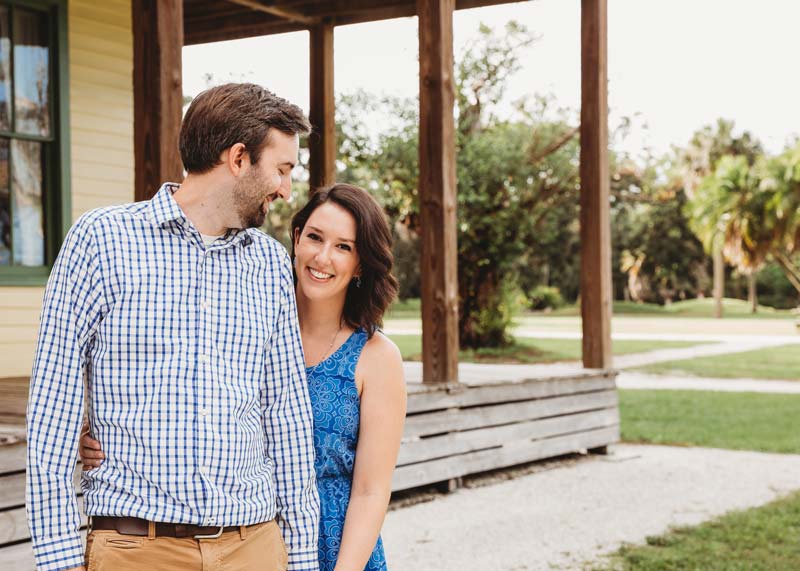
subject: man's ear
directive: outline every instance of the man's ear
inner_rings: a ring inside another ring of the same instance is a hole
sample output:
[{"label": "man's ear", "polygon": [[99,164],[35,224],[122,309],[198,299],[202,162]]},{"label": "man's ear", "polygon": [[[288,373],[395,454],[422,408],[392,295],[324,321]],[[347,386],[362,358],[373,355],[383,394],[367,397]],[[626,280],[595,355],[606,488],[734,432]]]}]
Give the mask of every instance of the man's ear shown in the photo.
[{"label": "man's ear", "polygon": [[227,149],[223,153],[221,159],[224,164],[226,164],[231,173],[235,176],[239,176],[243,169],[250,166],[250,158],[245,146],[243,143],[237,143]]}]

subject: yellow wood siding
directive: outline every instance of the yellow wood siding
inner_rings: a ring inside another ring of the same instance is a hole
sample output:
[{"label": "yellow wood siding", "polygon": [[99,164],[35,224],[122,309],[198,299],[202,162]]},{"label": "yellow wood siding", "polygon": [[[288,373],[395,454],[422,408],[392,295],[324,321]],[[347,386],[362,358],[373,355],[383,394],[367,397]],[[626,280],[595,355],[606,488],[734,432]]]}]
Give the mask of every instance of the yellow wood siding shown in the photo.
[{"label": "yellow wood siding", "polygon": [[[134,189],[133,118],[133,45],[130,0],[70,0],[68,14],[69,72],[71,155],[71,195],[73,220],[91,208],[133,201]],[[1,287],[0,292],[0,378],[26,376],[30,374],[43,292],[42,287]]]}]

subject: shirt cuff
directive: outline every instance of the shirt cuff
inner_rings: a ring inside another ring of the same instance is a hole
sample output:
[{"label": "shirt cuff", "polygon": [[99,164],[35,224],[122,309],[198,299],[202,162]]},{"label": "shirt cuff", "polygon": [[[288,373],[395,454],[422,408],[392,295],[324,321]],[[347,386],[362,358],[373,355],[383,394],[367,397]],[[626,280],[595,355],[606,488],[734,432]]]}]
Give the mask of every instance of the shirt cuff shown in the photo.
[{"label": "shirt cuff", "polygon": [[39,539],[34,542],[33,549],[37,571],[60,571],[85,565],[84,547],[79,534],[75,533],[62,536]]},{"label": "shirt cuff", "polygon": [[318,552],[316,549],[312,551],[300,551],[294,550],[288,553],[288,564],[287,571],[319,571],[318,556]]}]

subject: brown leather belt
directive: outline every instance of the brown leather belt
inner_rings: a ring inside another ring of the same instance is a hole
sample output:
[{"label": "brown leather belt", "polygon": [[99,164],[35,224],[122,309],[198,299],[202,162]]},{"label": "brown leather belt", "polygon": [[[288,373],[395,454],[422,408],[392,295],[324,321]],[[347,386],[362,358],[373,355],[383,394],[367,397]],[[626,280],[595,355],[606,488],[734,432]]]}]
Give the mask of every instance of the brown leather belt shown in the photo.
[{"label": "brown leather belt", "polygon": [[[225,532],[241,530],[240,526],[202,526],[186,524],[155,522],[155,536],[161,537],[184,538],[188,537],[203,538],[213,538],[218,537]],[[113,530],[125,535],[142,536],[149,536],[149,523],[146,519],[127,517],[93,516],[91,520],[91,530]]]}]

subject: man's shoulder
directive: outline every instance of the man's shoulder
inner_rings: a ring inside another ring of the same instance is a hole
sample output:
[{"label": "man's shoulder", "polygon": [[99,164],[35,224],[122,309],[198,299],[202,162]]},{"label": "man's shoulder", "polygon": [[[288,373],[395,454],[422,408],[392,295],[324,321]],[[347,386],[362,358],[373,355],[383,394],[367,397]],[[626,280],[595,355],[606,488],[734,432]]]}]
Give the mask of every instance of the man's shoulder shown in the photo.
[{"label": "man's shoulder", "polygon": [[258,229],[252,228],[247,231],[253,240],[253,244],[271,254],[281,257],[288,257],[288,252],[282,243],[273,237]]},{"label": "man's shoulder", "polygon": [[144,206],[145,202],[136,202],[95,208],[84,212],[76,221],[73,226],[76,228],[89,228],[103,225],[104,223],[129,219],[138,217]]}]

